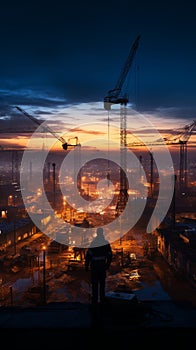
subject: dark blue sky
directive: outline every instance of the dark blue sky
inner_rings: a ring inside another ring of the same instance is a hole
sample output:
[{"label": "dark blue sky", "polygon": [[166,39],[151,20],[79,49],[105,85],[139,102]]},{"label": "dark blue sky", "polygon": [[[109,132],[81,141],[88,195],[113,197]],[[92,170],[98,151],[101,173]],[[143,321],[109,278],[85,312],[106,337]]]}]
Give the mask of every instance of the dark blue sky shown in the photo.
[{"label": "dark blue sky", "polygon": [[192,1],[130,1],[126,0],[112,1],[74,1],[14,0],[1,2],[0,20],[1,42],[0,69],[0,116],[15,115],[10,109],[11,105],[35,106],[38,114],[46,107],[56,108],[62,105],[84,102],[95,102],[102,101],[108,90],[114,87],[130,49],[137,35],[142,35],[134,63],[130,70],[132,83],[130,100],[137,104],[138,110],[149,111],[160,109],[167,110],[170,116],[190,120],[195,119],[196,104],[196,4]]}]

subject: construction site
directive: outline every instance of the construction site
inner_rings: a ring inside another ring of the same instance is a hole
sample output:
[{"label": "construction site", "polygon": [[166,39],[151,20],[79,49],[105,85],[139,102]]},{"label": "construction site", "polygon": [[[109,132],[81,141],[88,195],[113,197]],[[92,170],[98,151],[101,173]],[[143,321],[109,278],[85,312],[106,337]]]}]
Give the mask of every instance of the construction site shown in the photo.
[{"label": "construction site", "polygon": [[[97,227],[105,228],[106,236],[110,240],[114,254],[112,265],[107,277],[107,293],[115,292],[128,294],[134,293],[140,302],[156,300],[190,303],[195,308],[196,268],[195,254],[196,250],[196,163],[194,157],[189,155],[189,142],[195,131],[196,121],[171,131],[171,134],[149,141],[131,137],[133,133],[127,127],[127,114],[129,98],[124,89],[126,80],[139,45],[140,36],[138,36],[132,46],[115,87],[108,91],[103,100],[103,107],[107,117],[107,134],[109,139],[111,132],[111,116],[114,106],[119,108],[119,163],[115,163],[110,156],[107,160],[102,157],[84,162],[86,152],[78,135],[66,139],[19,106],[15,106],[16,110],[41,128],[42,132],[50,135],[62,145],[60,151],[47,152],[41,171],[43,177],[41,191],[37,181],[38,167],[37,153],[33,148],[28,155],[28,163],[24,163],[24,153],[27,149],[16,149],[1,147],[1,166],[0,241],[1,287],[0,306],[37,307],[55,302],[77,302],[86,304],[90,303],[90,287],[89,276],[84,270],[85,252],[93,237]],[[155,147],[164,149],[171,154],[172,169],[160,169],[157,160],[160,156]],[[77,187],[78,193],[87,204],[88,210],[83,206],[78,207],[77,202],[70,206],[73,184]],[[60,177],[61,166],[64,160],[72,151],[73,155],[73,169],[64,170],[64,177]],[[167,203],[165,214],[154,214],[155,208],[163,206],[164,199]],[[130,152],[134,155],[135,164],[128,161]],[[118,232],[112,232],[114,220]],[[133,178],[130,185],[128,173]],[[171,198],[168,204],[168,191]],[[61,190],[66,187],[66,194]]]}]

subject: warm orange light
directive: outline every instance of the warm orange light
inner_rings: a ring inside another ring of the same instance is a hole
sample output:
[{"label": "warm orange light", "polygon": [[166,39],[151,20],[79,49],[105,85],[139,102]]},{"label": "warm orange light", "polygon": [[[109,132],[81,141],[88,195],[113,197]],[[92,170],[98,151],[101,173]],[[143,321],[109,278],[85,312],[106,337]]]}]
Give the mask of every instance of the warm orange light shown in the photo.
[{"label": "warm orange light", "polygon": [[1,217],[3,218],[7,218],[7,214],[6,211],[3,210],[1,213]]}]

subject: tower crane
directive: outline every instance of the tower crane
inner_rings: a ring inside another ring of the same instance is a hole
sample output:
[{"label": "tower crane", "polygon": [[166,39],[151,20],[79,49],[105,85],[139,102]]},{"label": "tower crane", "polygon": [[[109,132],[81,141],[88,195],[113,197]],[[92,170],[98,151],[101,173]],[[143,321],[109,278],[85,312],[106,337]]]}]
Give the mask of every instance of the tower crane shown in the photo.
[{"label": "tower crane", "polygon": [[180,162],[179,181],[179,188],[181,192],[186,191],[187,187],[188,178],[187,161],[187,145],[190,137],[195,128],[196,124],[196,121],[193,121],[193,122],[184,126],[184,128],[178,129],[176,129],[176,135],[170,138],[167,142],[171,141],[176,142],[179,144],[180,148]]},{"label": "tower crane", "polygon": [[123,87],[129,71],[136,53],[139,43],[140,39],[140,35],[138,35],[133,44],[124,65],[121,73],[114,88],[108,92],[104,99],[104,107],[108,112],[108,127],[109,125],[109,112],[113,104],[120,104],[120,157],[121,161],[120,174],[120,193],[117,204],[116,211],[117,215],[123,211],[127,202],[128,198],[128,193],[126,177],[126,154],[127,150],[126,146],[127,142],[126,137],[127,137],[127,133],[126,129],[127,125],[127,116],[126,107],[129,100],[127,94],[123,92]]},{"label": "tower crane", "polygon": [[[25,110],[18,106],[15,106],[15,108],[27,117],[38,125],[41,126],[44,131],[48,132],[52,135],[59,141],[62,143],[62,148],[67,151],[69,148],[70,147],[71,149],[76,147],[77,152],[74,152],[74,182],[75,180],[76,169],[80,168],[81,156],[81,144],[80,144],[77,136],[68,138],[67,142],[62,136],[60,136],[47,125],[44,122],[44,126],[43,123],[39,120],[37,119],[33,116],[25,111]],[[80,182],[80,178],[78,178],[78,187],[82,186],[81,185]],[[73,144],[72,145],[71,140],[75,140],[75,143]],[[54,175],[54,171],[53,169],[53,173]],[[55,165],[55,163],[52,164]],[[54,201],[55,203],[55,198]]]},{"label": "tower crane", "polygon": [[[78,137],[76,137],[68,139],[68,143],[63,137],[60,136],[55,132],[47,125],[45,123],[43,126],[41,121],[37,119],[33,116],[26,112],[25,110],[18,106],[15,106],[16,109],[26,116],[31,120],[37,124],[37,125],[42,126],[43,130],[50,133],[52,135],[58,140],[62,143],[62,146],[64,150],[67,150],[69,146],[70,147],[80,146],[78,139]],[[71,139],[75,139],[76,143],[74,144],[70,144],[69,142]]]},{"label": "tower crane", "polygon": [[179,145],[180,149],[180,153],[179,157],[180,161],[179,174],[179,188],[181,192],[185,191],[187,187],[187,145],[190,138],[196,126],[196,120],[188,124],[187,123],[184,127],[176,129],[173,130],[171,135],[167,136],[162,139],[158,139],[152,142],[145,142],[145,144],[142,142],[137,142],[127,143],[127,147],[130,148],[138,147],[151,146],[157,146],[166,145],[170,146],[175,145]]},{"label": "tower crane", "polygon": [[117,104],[126,105],[129,101],[127,96],[125,95],[127,94],[122,94],[122,90],[123,86],[128,74],[129,70],[131,66],[138,47],[140,39],[140,35],[138,35],[132,46],[126,61],[124,65],[121,73],[114,88],[115,89],[109,90],[107,95],[104,99],[104,108],[107,110],[111,109],[111,105],[113,104]]}]

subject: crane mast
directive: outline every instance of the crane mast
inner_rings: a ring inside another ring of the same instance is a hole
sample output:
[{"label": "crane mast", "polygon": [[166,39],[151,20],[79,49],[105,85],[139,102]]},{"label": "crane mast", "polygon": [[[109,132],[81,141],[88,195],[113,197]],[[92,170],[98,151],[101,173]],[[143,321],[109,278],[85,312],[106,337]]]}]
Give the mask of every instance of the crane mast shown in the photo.
[{"label": "crane mast", "polygon": [[109,113],[112,104],[120,104],[120,158],[121,162],[120,173],[120,189],[119,196],[116,208],[116,215],[120,214],[124,209],[128,199],[128,186],[126,177],[127,161],[126,162],[127,154],[126,156],[127,148],[127,129],[126,131],[127,125],[127,115],[126,106],[129,101],[127,95],[122,93],[123,86],[127,77],[129,71],[136,53],[139,43],[140,39],[140,35],[138,35],[133,44],[124,65],[121,73],[114,88],[114,89],[108,91],[107,95],[104,99],[104,107],[108,112],[108,121],[109,119]]}]

